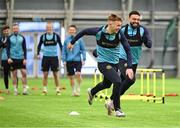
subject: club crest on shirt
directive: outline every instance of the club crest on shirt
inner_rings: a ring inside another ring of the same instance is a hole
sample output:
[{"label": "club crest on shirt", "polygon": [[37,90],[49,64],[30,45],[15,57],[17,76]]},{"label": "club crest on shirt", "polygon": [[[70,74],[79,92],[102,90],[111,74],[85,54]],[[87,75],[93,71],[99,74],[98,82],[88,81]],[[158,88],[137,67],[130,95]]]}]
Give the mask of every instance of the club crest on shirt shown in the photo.
[{"label": "club crest on shirt", "polygon": [[125,62],[124,67],[127,67],[127,63],[126,64]]},{"label": "club crest on shirt", "polygon": [[107,65],[106,68],[107,70],[108,68],[108,70],[112,68],[111,65]]}]

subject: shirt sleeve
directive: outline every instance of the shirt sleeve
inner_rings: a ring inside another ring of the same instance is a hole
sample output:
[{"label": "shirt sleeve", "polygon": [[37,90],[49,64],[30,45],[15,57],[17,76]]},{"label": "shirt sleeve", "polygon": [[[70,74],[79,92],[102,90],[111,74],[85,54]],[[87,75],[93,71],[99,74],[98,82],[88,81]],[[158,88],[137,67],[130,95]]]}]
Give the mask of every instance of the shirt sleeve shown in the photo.
[{"label": "shirt sleeve", "polygon": [[10,58],[10,46],[11,48],[10,44],[11,46],[10,41],[10,35],[7,40],[7,50],[6,48],[7,52],[7,57]]},{"label": "shirt sleeve", "polygon": [[62,61],[65,62],[66,62],[66,58],[67,50],[67,44],[66,46],[67,42],[65,39],[62,49]]},{"label": "shirt sleeve", "polygon": [[0,48],[4,47],[3,46],[2,37],[0,37]]},{"label": "shirt sleeve", "polygon": [[100,28],[89,28],[85,29],[81,31],[72,39],[71,44],[75,44],[76,41],[85,35],[90,35],[95,36],[98,32]]},{"label": "shirt sleeve", "polygon": [[121,38],[121,42],[124,49],[127,55],[127,64],[128,68],[131,68],[132,66],[132,56],[130,46],[127,40],[122,32],[120,32]]},{"label": "shirt sleeve", "polygon": [[37,55],[39,55],[41,48],[42,43],[43,45],[43,34],[40,38],[39,45],[38,43],[37,50]]},{"label": "shirt sleeve", "polygon": [[94,49],[92,53],[95,58],[99,57],[98,56],[97,53],[97,49]]},{"label": "shirt sleeve", "polygon": [[24,59],[28,58],[27,57],[27,52],[26,45],[26,41],[24,37],[23,37],[22,50],[23,48],[24,55]]},{"label": "shirt sleeve", "polygon": [[145,27],[143,27],[144,31],[144,33],[142,39],[142,40],[144,44],[147,48],[151,48],[152,46],[152,42],[150,34],[147,28]]},{"label": "shirt sleeve", "polygon": [[86,59],[86,51],[84,42],[81,38],[80,41],[80,47],[83,58],[83,61],[87,60]]},{"label": "shirt sleeve", "polygon": [[57,35],[57,41],[59,45],[59,46],[62,53],[62,45],[61,40],[59,35]]}]

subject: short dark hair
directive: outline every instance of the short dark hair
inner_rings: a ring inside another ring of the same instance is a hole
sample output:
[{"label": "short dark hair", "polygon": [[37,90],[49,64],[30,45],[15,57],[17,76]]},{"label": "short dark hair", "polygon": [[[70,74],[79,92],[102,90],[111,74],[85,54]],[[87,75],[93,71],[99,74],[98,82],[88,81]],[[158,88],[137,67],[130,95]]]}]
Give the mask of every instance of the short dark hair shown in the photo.
[{"label": "short dark hair", "polygon": [[73,24],[69,26],[69,28],[72,27],[76,29],[77,29],[76,25]]},{"label": "short dark hair", "polygon": [[113,21],[122,21],[122,19],[118,16],[116,14],[112,14],[108,16],[108,20]]},{"label": "short dark hair", "polygon": [[3,31],[7,29],[10,29],[9,25],[4,25],[2,29]]},{"label": "short dark hair", "polygon": [[129,13],[129,17],[132,15],[136,15],[140,16],[140,13],[137,11],[132,11]]}]

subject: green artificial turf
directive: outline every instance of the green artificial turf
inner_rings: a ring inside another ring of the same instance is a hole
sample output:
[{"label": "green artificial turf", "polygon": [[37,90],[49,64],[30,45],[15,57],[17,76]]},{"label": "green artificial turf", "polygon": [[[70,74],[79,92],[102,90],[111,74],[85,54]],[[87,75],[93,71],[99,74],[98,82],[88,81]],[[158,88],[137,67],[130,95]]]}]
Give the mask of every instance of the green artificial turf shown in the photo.
[{"label": "green artificial turf", "polygon": [[[93,86],[93,78],[83,78],[83,81],[81,89],[81,97],[75,97],[71,96],[71,90],[69,82],[65,77],[60,80],[62,86],[66,87],[66,89],[62,91],[62,96],[55,96],[55,89],[53,79],[49,79],[48,90],[48,95],[44,96],[41,95],[42,89],[42,83],[41,79],[28,78],[29,92],[30,92],[28,96],[24,96],[21,94],[17,96],[13,96],[13,88],[11,84],[10,86],[11,94],[9,95],[0,92],[0,97],[4,97],[4,100],[0,100],[0,127],[49,127],[72,128],[180,128],[180,96],[170,97],[166,97],[165,104],[157,103],[146,102],[139,100],[123,100],[121,103],[122,108],[126,115],[127,116],[123,118],[119,118],[114,116],[108,116],[106,110],[104,106],[104,100],[100,101],[101,100],[94,101],[92,106],[89,106],[87,102],[87,88]],[[166,94],[173,93],[180,94],[180,79],[166,79]],[[130,89],[126,94],[139,94],[140,90],[139,88],[140,82],[138,79],[137,82]],[[71,116],[68,114],[72,111],[75,111],[81,114],[78,116]],[[3,83],[3,79],[1,77],[0,82],[0,90],[4,89]],[[19,80],[19,92],[22,93],[22,86]],[[111,90],[112,89],[108,90],[108,94],[111,94]],[[160,93],[160,88],[157,94]],[[33,87],[36,90],[32,90]],[[160,87],[160,82],[158,84]]]}]

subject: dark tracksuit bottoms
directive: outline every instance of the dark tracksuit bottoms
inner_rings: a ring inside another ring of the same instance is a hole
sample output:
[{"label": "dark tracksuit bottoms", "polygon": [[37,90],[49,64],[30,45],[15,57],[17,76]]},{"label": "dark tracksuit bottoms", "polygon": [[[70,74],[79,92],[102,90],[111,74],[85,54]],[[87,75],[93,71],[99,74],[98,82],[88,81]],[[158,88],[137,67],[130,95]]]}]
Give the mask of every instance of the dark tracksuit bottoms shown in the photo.
[{"label": "dark tracksuit bottoms", "polygon": [[102,82],[98,83],[95,87],[91,89],[91,93],[93,97],[97,92],[98,92],[104,89],[109,88],[110,88],[113,83],[114,90],[113,88],[113,95],[114,93],[113,99],[115,112],[116,111],[119,109],[120,109],[120,103],[119,96],[120,91],[119,91],[121,84],[121,79],[118,73],[118,64],[112,64],[105,62],[102,63],[98,63],[98,67],[99,71],[103,74],[104,77]]},{"label": "dark tracksuit bottoms", "polygon": [[[122,59],[120,59],[119,64],[120,75],[122,82],[121,86],[120,87],[120,91],[119,89],[120,93],[120,96],[124,94],[130,87],[132,85],[135,83],[135,73],[136,75],[137,64],[133,64],[132,67],[132,69],[134,74],[134,78],[132,79],[129,78],[126,74],[127,65],[127,61]],[[113,100],[113,96],[114,96],[113,92],[114,92],[114,88],[113,86],[113,91],[111,97],[109,98],[112,100]]]},{"label": "dark tracksuit bottoms", "polygon": [[8,81],[10,70],[10,66],[7,61],[8,60],[2,60],[3,73],[4,79],[5,88],[8,89],[9,89],[9,81]]}]

